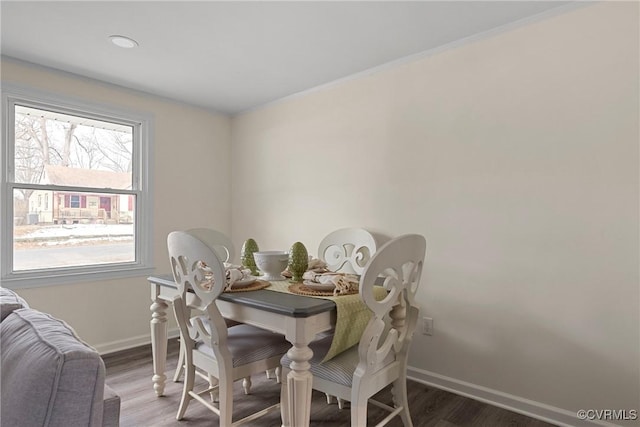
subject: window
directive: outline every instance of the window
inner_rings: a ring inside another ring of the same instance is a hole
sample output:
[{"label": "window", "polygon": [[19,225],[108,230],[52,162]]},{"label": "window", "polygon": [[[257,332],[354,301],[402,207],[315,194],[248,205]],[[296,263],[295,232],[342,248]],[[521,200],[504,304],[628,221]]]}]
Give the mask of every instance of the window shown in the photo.
[{"label": "window", "polygon": [[151,119],[146,115],[93,105],[33,91],[26,88],[3,84],[3,132],[2,147],[3,161],[2,190],[1,261],[3,286],[18,288],[146,274],[150,272],[152,256],[148,241],[151,235],[151,202],[149,146]]},{"label": "window", "polygon": [[69,207],[72,208],[80,208],[80,196],[78,195],[72,195],[70,196],[70,200]]}]

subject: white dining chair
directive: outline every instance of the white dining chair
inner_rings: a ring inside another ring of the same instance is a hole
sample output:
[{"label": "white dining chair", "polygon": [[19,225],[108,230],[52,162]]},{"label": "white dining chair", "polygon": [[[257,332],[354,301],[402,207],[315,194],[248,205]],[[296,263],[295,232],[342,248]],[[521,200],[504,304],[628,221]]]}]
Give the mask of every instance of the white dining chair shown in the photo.
[{"label": "white dining chair", "polygon": [[331,271],[342,272],[353,274],[362,274],[365,266],[369,259],[376,251],[377,244],[373,235],[363,228],[342,228],[334,231],[328,234],[320,243],[318,251],[318,258],[324,260]]},{"label": "white dining chair", "polygon": [[[199,227],[201,228],[192,228],[185,231],[187,233],[199,239],[212,249],[223,262],[231,262],[235,256],[235,248],[230,238],[220,231],[209,228]],[[180,346],[178,363],[174,374],[173,381],[178,382],[184,371],[184,349],[183,340],[180,338]],[[227,326],[232,326],[239,323],[233,321],[227,320]]]},{"label": "white dining chair", "polygon": [[[318,258],[324,260],[327,264],[328,269],[335,272],[341,272],[351,274],[361,274],[367,262],[376,251],[377,243],[373,235],[363,228],[343,228],[334,231],[325,236],[320,243],[318,251]],[[344,404],[342,399],[337,398],[338,408],[343,410]],[[333,400],[333,396],[326,394],[327,404],[331,404]],[[323,338],[333,332],[322,334],[317,338]]]},{"label": "white dining chair", "polygon": [[[405,427],[412,427],[407,398],[406,379],[408,352],[419,314],[419,309],[414,300],[420,281],[424,261],[426,242],[422,235],[410,234],[395,238],[383,245],[372,257],[361,276],[359,293],[362,300],[373,313],[358,345],[321,364],[331,344],[331,335],[310,343],[313,354],[310,371],[313,375],[313,388],[351,402],[351,427],[364,427],[367,423],[367,407],[368,401],[390,412],[377,426],[385,425],[393,418],[399,414]],[[388,385],[392,385],[393,402],[389,405],[372,400],[372,396]],[[286,381],[282,381],[282,415],[285,425],[291,425],[287,419],[288,390]],[[384,286],[388,293],[382,301],[376,300],[373,289],[379,276],[384,278]],[[291,361],[285,354],[281,361],[283,368],[283,379],[288,374]]]},{"label": "white dining chair", "polygon": [[[180,404],[176,418],[182,420],[191,399],[197,400],[220,417],[220,427],[232,427],[254,420],[278,409],[278,403],[233,423],[233,383],[259,372],[279,367],[279,359],[289,350],[290,345],[282,335],[244,324],[228,327],[216,304],[216,300],[226,287],[226,277],[223,263],[211,247],[188,232],[175,231],[169,234],[167,241],[172,272],[180,293],[172,301],[185,350],[185,380]],[[196,369],[204,371],[211,387],[199,392],[194,391]],[[201,395],[218,390],[219,403],[217,407]],[[206,264],[212,272],[212,278],[206,277],[201,262]],[[197,314],[192,316],[192,310]]]},{"label": "white dining chair", "polygon": [[196,237],[213,249],[220,259],[224,262],[232,262],[235,256],[235,248],[230,238],[220,231],[214,229],[201,227],[202,228],[193,228],[186,230],[186,232]]}]

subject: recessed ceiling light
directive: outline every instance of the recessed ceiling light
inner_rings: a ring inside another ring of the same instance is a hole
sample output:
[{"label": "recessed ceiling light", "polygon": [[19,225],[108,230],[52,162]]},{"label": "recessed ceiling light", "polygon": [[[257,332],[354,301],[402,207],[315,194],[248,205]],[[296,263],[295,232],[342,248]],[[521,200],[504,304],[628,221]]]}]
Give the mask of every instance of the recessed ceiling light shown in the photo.
[{"label": "recessed ceiling light", "polygon": [[117,35],[112,35],[110,36],[109,37],[110,41],[115,45],[122,48],[134,48],[138,46],[138,42],[137,41],[125,36]]}]

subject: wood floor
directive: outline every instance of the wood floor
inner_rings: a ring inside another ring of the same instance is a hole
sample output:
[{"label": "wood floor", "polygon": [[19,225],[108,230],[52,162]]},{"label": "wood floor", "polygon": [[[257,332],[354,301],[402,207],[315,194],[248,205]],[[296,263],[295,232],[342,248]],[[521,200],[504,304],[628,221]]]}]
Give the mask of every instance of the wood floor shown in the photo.
[{"label": "wood floor", "polygon": [[[151,386],[152,362],[150,345],[104,356],[107,372],[107,382],[120,396],[122,401],[120,422],[122,427],[201,426],[219,426],[217,417],[197,401],[192,401],[182,421],[176,421],[175,417],[182,389],[182,383],[167,382],[164,397],[157,398]],[[410,381],[408,386],[409,402],[414,427],[552,427],[550,424],[418,383]],[[243,394],[240,383],[235,383],[234,421],[250,413],[279,402],[280,385],[262,375],[253,376],[252,393],[247,396]],[[349,427],[349,406],[340,411],[336,404],[327,405],[325,395],[314,391],[311,414],[311,427]],[[261,427],[277,427],[281,425],[279,411],[246,425]],[[167,365],[168,375],[172,375],[177,363],[178,345],[177,340],[170,340]],[[385,417],[385,412],[369,404],[369,425],[374,425]],[[384,402],[390,402],[390,392],[383,390],[376,398]],[[397,416],[387,426],[402,427],[401,420]],[[204,381],[198,381],[204,387]]]}]

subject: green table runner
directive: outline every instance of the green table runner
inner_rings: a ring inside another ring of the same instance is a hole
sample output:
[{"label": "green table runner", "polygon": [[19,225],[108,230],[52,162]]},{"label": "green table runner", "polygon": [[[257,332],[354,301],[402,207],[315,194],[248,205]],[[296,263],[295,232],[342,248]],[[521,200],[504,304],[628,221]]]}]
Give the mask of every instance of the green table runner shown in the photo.
[{"label": "green table runner", "polygon": [[[362,301],[359,294],[351,294],[353,295],[331,296],[312,296],[304,295],[313,298],[320,298],[332,300],[336,304],[337,310],[337,316],[333,340],[329,350],[322,361],[322,363],[334,357],[344,351],[359,343],[361,337],[372,315],[371,311],[368,308]],[[288,281],[271,281],[271,286],[264,289],[280,292],[291,293],[288,288],[290,284]],[[385,298],[386,290],[382,287],[376,286],[374,292],[378,300]]]}]

